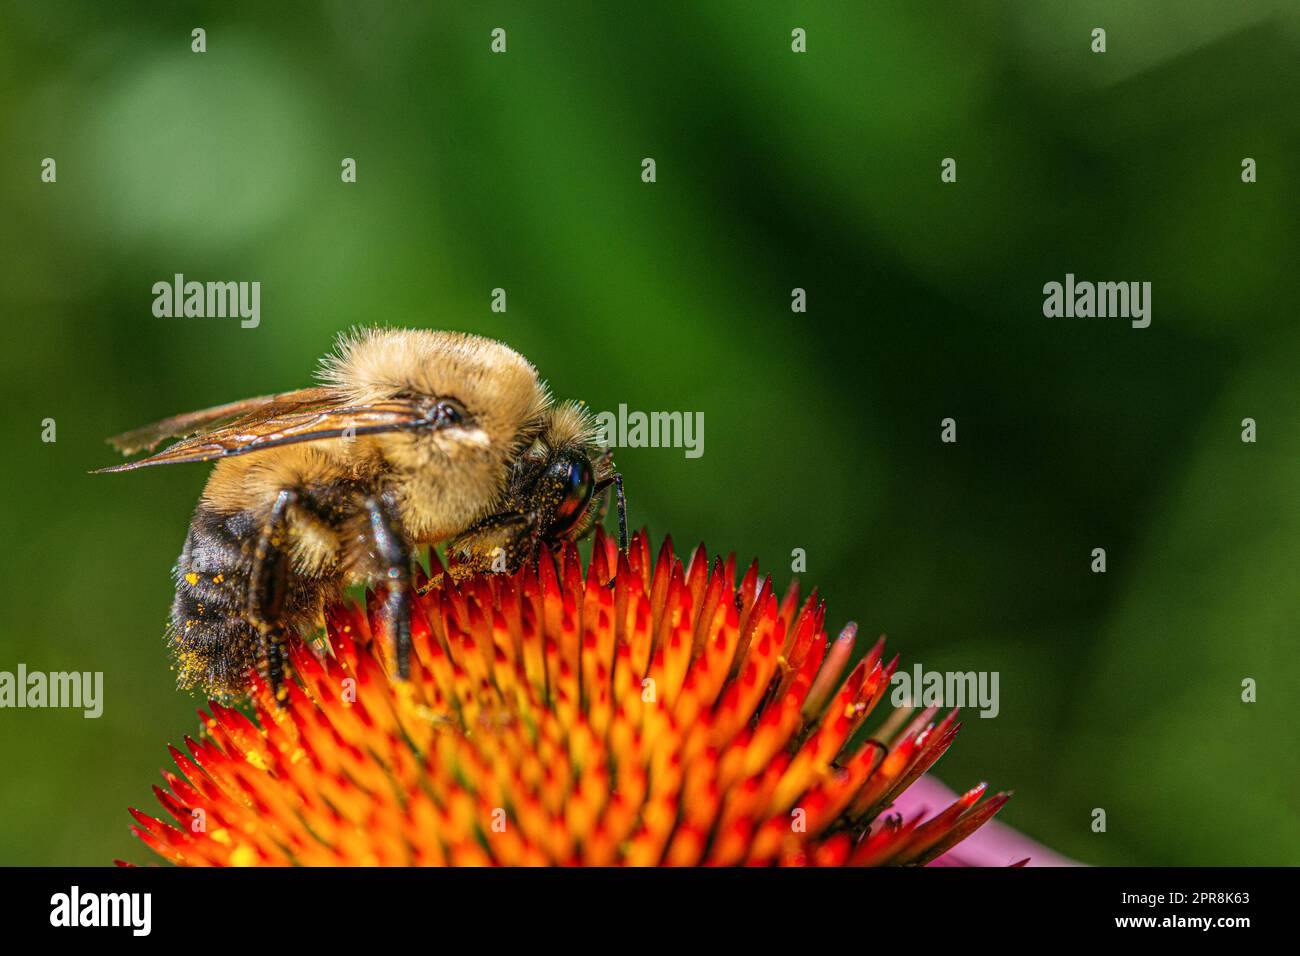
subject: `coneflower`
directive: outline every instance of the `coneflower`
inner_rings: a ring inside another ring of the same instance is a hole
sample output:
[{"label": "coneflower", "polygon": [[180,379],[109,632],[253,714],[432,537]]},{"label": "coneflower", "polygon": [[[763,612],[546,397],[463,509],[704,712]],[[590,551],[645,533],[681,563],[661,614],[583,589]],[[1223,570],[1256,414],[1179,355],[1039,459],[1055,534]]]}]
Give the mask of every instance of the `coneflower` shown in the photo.
[{"label": "coneflower", "polygon": [[175,826],[132,809],[136,834],[166,860],[182,865],[920,865],[936,859],[996,814],[1010,794],[984,798],[983,783],[928,818],[906,818],[889,808],[950,746],[959,728],[955,712],[895,710],[868,735],[864,723],[887,691],[898,659],[884,660],[882,638],[853,665],[856,626],[829,641],[817,592],[801,601],[796,583],[780,596],[754,563],[738,578],[734,556],[710,562],[702,544],[683,565],[667,539],[653,561],[647,537],[638,532],[624,555],[599,531],[586,570],[573,546],[510,575],[481,575],[454,581],[433,558],[432,580],[423,576],[414,614],[411,679],[395,680],[380,623],[381,596],[370,595],[368,612],[344,603],[328,609],[324,654],[296,640],[289,649],[295,675],[282,706],[257,682],[252,718],[215,700],[201,717],[203,734],[170,751],[180,773],[164,771],[167,788],[153,789]]}]

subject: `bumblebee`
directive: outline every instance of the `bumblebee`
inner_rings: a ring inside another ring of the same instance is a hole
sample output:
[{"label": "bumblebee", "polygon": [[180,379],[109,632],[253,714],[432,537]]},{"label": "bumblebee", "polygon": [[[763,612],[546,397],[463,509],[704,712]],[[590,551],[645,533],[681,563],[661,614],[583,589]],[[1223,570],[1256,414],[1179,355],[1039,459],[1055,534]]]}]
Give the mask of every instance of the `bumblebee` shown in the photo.
[{"label": "bumblebee", "polygon": [[546,548],[583,536],[603,514],[612,488],[618,492],[620,546],[626,547],[626,519],[621,477],[596,442],[589,415],[577,403],[555,403],[531,362],[501,342],[463,333],[371,328],[346,333],[320,365],[318,386],[241,401],[176,416],[108,439],[123,454],[151,451],[167,438],[181,439],[154,455],[99,471],[116,472],[164,464],[215,461],[174,571],[176,591],[166,632],[182,688],[199,687],[213,696],[246,696],[251,674],[258,673],[282,700],[287,663],[284,643],[293,632],[307,635],[322,626],[324,608],[352,584],[385,584],[384,618],[400,678],[409,676],[412,561],[418,547],[445,542],[453,573],[514,570]]}]

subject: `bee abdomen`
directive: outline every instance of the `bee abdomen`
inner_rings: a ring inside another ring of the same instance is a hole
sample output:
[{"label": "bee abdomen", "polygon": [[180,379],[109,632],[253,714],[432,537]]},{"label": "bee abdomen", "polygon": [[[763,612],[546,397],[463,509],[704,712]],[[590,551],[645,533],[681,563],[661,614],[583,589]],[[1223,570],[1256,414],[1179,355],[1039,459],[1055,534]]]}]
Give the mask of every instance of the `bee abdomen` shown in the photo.
[{"label": "bee abdomen", "polygon": [[[262,663],[263,636],[249,620],[253,558],[262,529],[248,512],[223,515],[202,504],[197,509],[175,571],[176,589],[167,636],[177,663],[178,683],[183,688],[201,687],[211,694],[242,696],[248,690],[248,674]],[[337,583],[327,578],[310,578],[291,572],[285,576],[287,591],[272,603],[279,609],[277,619],[269,622],[283,633],[308,631],[320,621],[324,596],[337,590]]]},{"label": "bee abdomen", "polygon": [[249,555],[252,524],[245,516],[222,517],[201,506],[197,510],[175,570],[176,589],[167,636],[177,665],[178,686],[188,689],[198,686],[213,694],[242,694],[246,685],[248,670],[257,666],[260,646],[259,634],[246,618],[251,561]]}]

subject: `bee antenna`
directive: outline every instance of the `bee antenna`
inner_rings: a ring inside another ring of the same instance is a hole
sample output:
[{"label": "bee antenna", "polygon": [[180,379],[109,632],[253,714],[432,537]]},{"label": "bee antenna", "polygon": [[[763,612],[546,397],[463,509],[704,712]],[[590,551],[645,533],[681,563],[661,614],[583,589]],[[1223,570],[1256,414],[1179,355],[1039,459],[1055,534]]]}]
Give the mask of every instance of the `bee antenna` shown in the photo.
[{"label": "bee antenna", "polygon": [[616,491],[619,540],[619,551],[626,553],[628,549],[628,542],[626,506],[622,475],[615,472],[612,477]]}]

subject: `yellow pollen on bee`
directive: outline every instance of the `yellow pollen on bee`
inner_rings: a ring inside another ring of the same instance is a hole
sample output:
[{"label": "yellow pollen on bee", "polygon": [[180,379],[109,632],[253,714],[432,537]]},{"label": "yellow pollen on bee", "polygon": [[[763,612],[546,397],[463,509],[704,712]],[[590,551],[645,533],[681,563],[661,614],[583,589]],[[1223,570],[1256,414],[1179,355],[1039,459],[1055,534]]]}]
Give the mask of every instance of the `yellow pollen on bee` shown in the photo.
[{"label": "yellow pollen on bee", "polygon": [[219,584],[223,583],[224,579],[224,574],[218,573],[213,579],[213,584]]},{"label": "yellow pollen on bee", "polygon": [[192,586],[197,585],[199,578],[199,574],[192,572],[190,572],[185,575],[185,581]]}]

